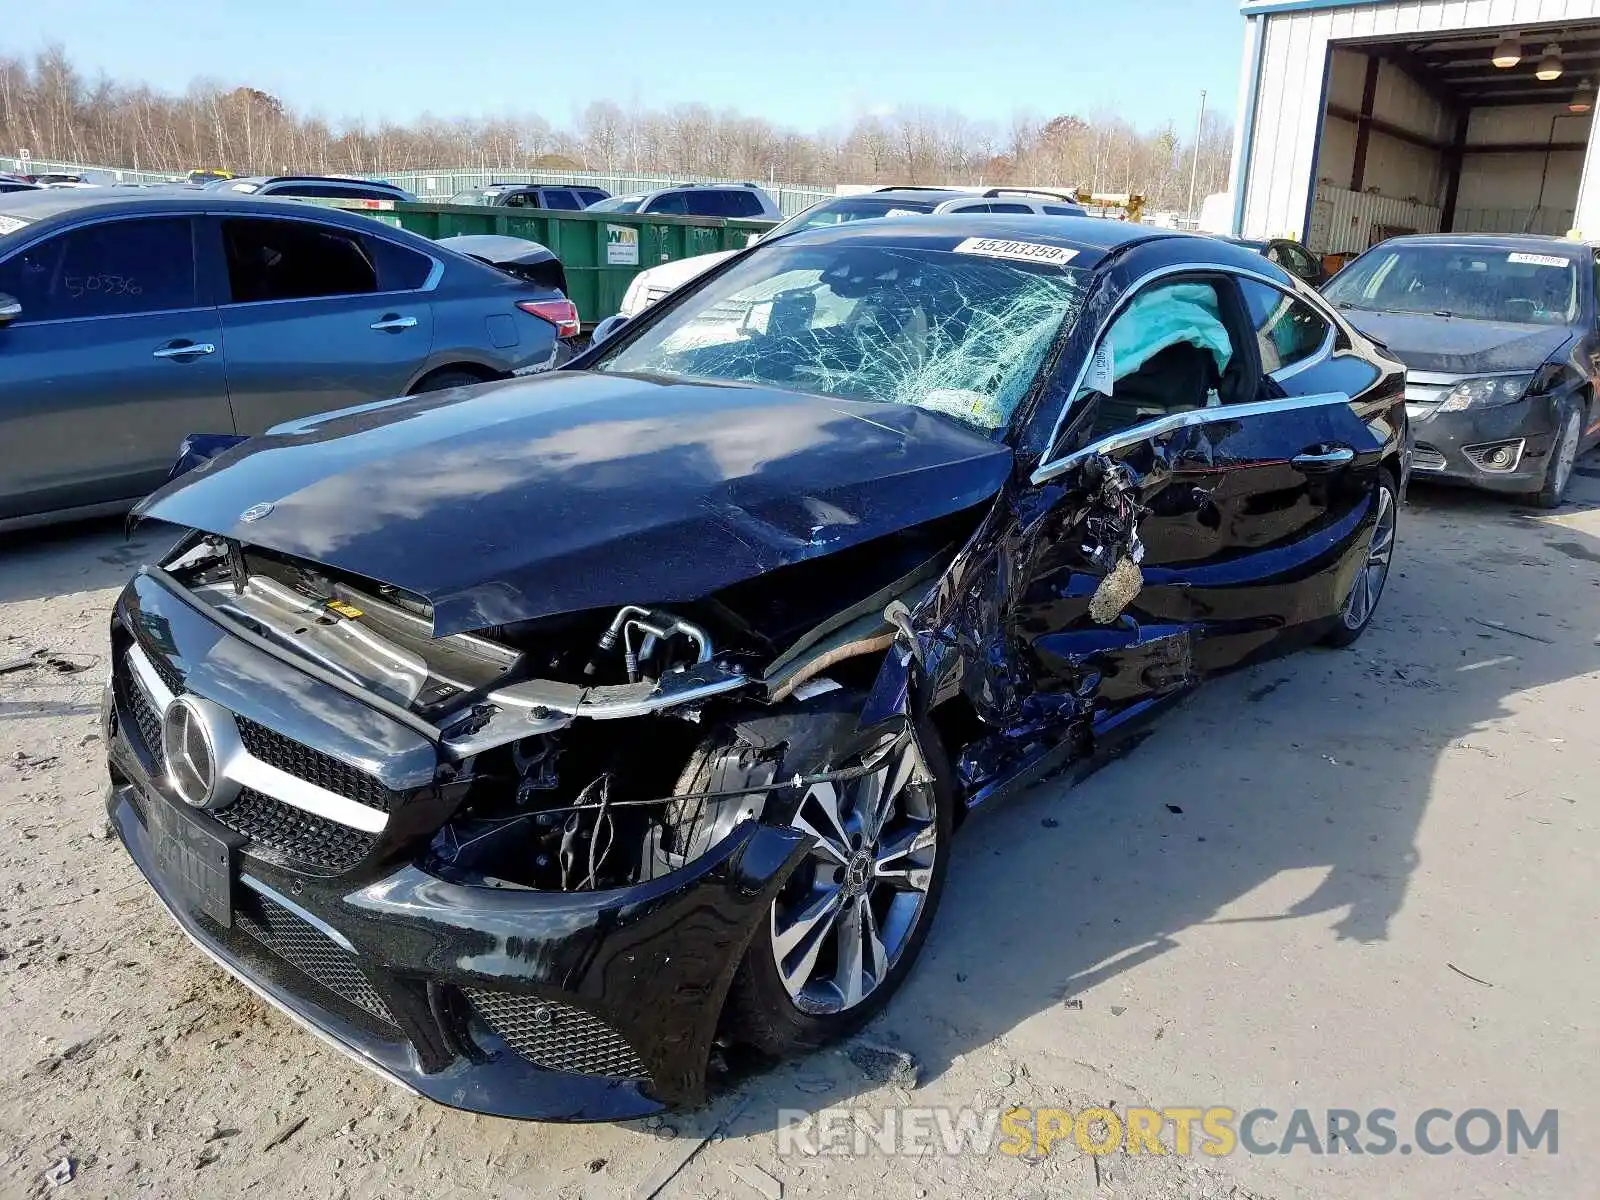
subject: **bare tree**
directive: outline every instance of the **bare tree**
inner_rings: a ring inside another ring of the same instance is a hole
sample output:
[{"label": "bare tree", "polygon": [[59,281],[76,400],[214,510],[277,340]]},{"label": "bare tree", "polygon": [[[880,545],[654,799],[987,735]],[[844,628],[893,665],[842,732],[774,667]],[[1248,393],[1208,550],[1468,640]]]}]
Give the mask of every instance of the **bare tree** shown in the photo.
[{"label": "bare tree", "polygon": [[[778,128],[764,119],[694,103],[658,109],[604,100],[585,105],[570,129],[556,128],[540,114],[450,120],[427,114],[409,123],[328,122],[295,112],[263,90],[199,79],[182,95],[161,95],[145,85],[82,77],[59,46],[49,46],[31,59],[0,57],[0,154],[27,146],[38,159],[178,173],[198,166],[223,167],[242,173],[339,172],[373,174],[468,167],[491,172],[555,164],[561,169],[779,180],[794,183],[1046,185],[1144,193],[1155,208],[1179,208],[1187,202],[1188,171],[1197,153],[1171,123],[1145,134],[1111,111],[1041,117],[1019,112],[1004,128],[974,121],[955,111],[918,106],[864,114],[838,129],[808,133]],[[1225,188],[1232,137],[1228,124],[1212,113],[1200,129],[1198,152],[1199,195]]]}]

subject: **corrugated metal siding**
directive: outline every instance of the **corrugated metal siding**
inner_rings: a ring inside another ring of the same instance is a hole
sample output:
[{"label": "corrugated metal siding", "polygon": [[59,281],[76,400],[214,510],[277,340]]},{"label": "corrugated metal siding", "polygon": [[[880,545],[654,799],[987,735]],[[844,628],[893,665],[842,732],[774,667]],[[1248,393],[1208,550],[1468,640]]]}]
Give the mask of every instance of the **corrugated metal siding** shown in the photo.
[{"label": "corrugated metal siding", "polygon": [[1353,192],[1324,185],[1318,191],[1306,240],[1309,247],[1319,253],[1358,253],[1397,231],[1439,233],[1442,213],[1439,207],[1371,194]]},{"label": "corrugated metal siding", "polygon": [[1506,209],[1457,209],[1453,232],[1468,233],[1525,233],[1564,236],[1573,228],[1575,221],[1575,208],[1559,208],[1547,206],[1535,209],[1522,208]]},{"label": "corrugated metal siding", "polygon": [[1263,18],[1265,47],[1256,97],[1256,123],[1249,155],[1249,177],[1244,186],[1243,233],[1253,237],[1302,233],[1314,180],[1312,160],[1322,117],[1325,64],[1334,43],[1352,39],[1600,18],[1600,0],[1406,0],[1394,3],[1273,14]]},{"label": "corrugated metal siding", "polygon": [[1593,114],[1572,114],[1563,103],[1549,105],[1475,108],[1470,114],[1467,141],[1472,146],[1512,143],[1545,143],[1551,140],[1566,143],[1587,140],[1593,121]]}]

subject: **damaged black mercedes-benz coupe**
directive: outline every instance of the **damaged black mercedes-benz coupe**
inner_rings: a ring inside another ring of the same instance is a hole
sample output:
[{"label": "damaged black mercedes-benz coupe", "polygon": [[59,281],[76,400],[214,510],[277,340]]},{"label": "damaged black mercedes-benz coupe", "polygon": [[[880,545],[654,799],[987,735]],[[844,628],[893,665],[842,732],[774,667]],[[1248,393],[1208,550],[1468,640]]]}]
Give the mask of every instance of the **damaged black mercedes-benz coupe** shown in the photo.
[{"label": "damaged black mercedes-benz coupe", "polygon": [[1205,677],[1308,643],[1350,644],[1371,621],[1390,562],[1408,460],[1402,371],[1293,277],[1249,251],[1210,239],[1088,219],[941,216],[862,222],[807,232],[745,250],[552,374],[399,400],[304,420],[241,443],[170,483],[137,510],[186,531],[168,555],[138,571],[115,607],[106,712],[111,822],[139,868],[191,939],[256,991],[371,1068],[442,1104],[518,1118],[621,1119],[702,1100],[714,1046],[787,1054],[851,1032],[882,1006],[911,969],[937,909],[956,830],[968,813],[1071,763],[1089,763]]}]

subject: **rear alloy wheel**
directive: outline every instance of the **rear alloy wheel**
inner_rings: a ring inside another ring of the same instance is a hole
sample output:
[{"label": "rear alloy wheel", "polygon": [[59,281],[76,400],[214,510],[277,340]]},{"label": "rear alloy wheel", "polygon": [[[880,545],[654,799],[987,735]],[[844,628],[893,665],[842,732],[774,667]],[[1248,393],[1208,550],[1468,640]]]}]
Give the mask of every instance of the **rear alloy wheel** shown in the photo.
[{"label": "rear alloy wheel", "polygon": [[445,390],[458,387],[473,386],[486,382],[483,377],[463,370],[445,370],[421,380],[411,394],[421,394]]},{"label": "rear alloy wheel", "polygon": [[[857,759],[868,773],[850,781],[812,785],[794,808],[787,824],[815,839],[812,849],[774,901],[765,928],[757,934],[738,972],[730,1002],[730,1030],[737,1039],[777,1056],[811,1048],[854,1032],[882,1007],[908,971],[927,934],[943,886],[951,829],[951,795],[942,755],[929,730],[917,737],[889,738]],[[785,761],[776,777],[792,775],[796,767]]]},{"label": "rear alloy wheel", "polygon": [[1375,496],[1376,511],[1367,546],[1366,559],[1356,575],[1341,611],[1339,622],[1324,640],[1329,646],[1342,647],[1351,645],[1362,636],[1374,616],[1386,583],[1396,539],[1398,506],[1396,487],[1392,475],[1386,470],[1380,473]]},{"label": "rear alloy wheel", "polygon": [[1552,450],[1546,472],[1544,486],[1530,497],[1533,504],[1543,509],[1556,509],[1562,505],[1577,459],[1582,433],[1582,418],[1577,408],[1568,408],[1563,413],[1560,435]]}]

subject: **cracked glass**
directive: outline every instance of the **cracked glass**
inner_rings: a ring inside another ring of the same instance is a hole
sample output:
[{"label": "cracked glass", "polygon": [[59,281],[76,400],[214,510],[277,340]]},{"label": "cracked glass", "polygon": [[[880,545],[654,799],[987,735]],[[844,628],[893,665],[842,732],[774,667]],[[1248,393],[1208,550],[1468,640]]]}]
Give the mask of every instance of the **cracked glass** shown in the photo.
[{"label": "cracked glass", "polygon": [[1080,269],[928,248],[850,244],[818,246],[773,246],[701,286],[650,327],[597,362],[595,370],[681,379],[758,384],[840,398],[915,405],[993,434],[1005,428],[1033,382],[1054,340],[1081,310],[1092,274]]}]

